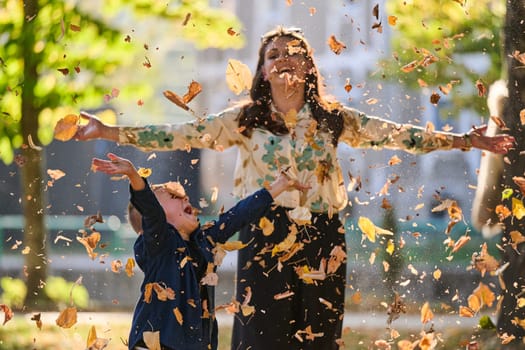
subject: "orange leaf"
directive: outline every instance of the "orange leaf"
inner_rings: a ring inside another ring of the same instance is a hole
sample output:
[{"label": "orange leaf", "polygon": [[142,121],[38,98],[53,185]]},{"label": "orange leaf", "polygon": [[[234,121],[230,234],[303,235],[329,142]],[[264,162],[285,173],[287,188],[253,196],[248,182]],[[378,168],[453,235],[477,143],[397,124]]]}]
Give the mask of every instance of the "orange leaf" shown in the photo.
[{"label": "orange leaf", "polygon": [[178,307],[177,307],[173,309],[173,312],[179,324],[182,325],[183,323],[183,316]]},{"label": "orange leaf", "polygon": [[327,42],[332,52],[333,52],[337,55],[339,55],[345,48],[346,50],[346,45],[342,42],[337,40],[335,36],[333,34],[329,37]]},{"label": "orange leaf", "polygon": [[61,141],[67,141],[73,138],[76,133],[78,129],[78,124],[80,117],[76,115],[72,114],[68,114],[63,118],[59,120],[55,126],[54,131],[54,138]]},{"label": "orange leaf", "polygon": [[59,327],[64,328],[69,328],[76,324],[77,320],[77,309],[74,307],[68,307],[61,312],[56,320],[56,323]]},{"label": "orange leaf", "polygon": [[8,321],[12,319],[14,315],[13,311],[8,306],[4,304],[0,304],[0,311],[1,309],[4,313],[4,320],[3,325],[5,325]]},{"label": "orange leaf", "polygon": [[421,309],[421,322],[424,324],[432,320],[434,316],[434,315],[430,307],[428,302],[425,302]]},{"label": "orange leaf", "polygon": [[183,102],[187,104],[188,103],[192,101],[194,97],[198,95],[202,90],[202,86],[197,82],[196,81],[192,81],[188,87],[188,91],[182,98]]},{"label": "orange leaf", "polygon": [[167,90],[163,92],[163,95],[169,100],[174,103],[178,106],[187,111],[189,110],[189,108],[181,97],[175,93],[169,90]]}]

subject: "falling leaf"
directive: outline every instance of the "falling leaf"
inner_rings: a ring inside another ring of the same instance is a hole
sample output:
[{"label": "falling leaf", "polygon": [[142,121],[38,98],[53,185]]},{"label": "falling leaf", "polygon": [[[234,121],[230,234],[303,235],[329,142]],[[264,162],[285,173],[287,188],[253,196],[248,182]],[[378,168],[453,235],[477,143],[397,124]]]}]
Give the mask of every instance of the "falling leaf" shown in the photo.
[{"label": "falling leaf", "polygon": [[516,176],[512,177],[512,179],[515,184],[519,186],[520,191],[522,195],[525,195],[525,177],[519,176]]},{"label": "falling leaf", "polygon": [[502,200],[509,199],[513,194],[513,190],[511,188],[507,188],[502,191]]},{"label": "falling leaf", "polygon": [[94,252],[99,242],[101,237],[100,233],[95,231],[91,233],[91,234],[87,236],[79,237],[77,235],[77,241],[79,241],[85,248],[88,254],[91,259],[95,259],[98,255],[98,254]]},{"label": "falling leaf", "polygon": [[434,92],[431,95],[430,100],[431,104],[436,105],[437,105],[440,99],[440,95],[438,93]]},{"label": "falling leaf", "polygon": [[98,338],[97,335],[96,331],[95,326],[91,326],[87,339],[87,350],[100,350],[104,349],[108,345],[109,341],[108,339]]},{"label": "falling leaf", "polygon": [[518,231],[514,230],[510,232],[511,243],[510,243],[514,250],[519,253],[518,249],[518,245],[524,242],[525,242],[525,236],[524,236]]},{"label": "falling leaf", "polygon": [[133,269],[135,266],[135,262],[133,258],[128,258],[125,267],[125,271],[128,277],[132,277],[134,274]]},{"label": "falling leaf", "polygon": [[226,70],[226,82],[230,90],[238,96],[242,91],[251,89],[252,84],[252,74],[248,66],[241,62],[237,60],[233,59],[229,59]]},{"label": "falling leaf", "polygon": [[175,307],[173,310],[173,312],[179,324],[182,325],[183,323],[183,316],[181,312],[178,308],[179,307]]},{"label": "falling leaf", "polygon": [[3,325],[4,325],[10,320],[13,318],[14,314],[10,307],[5,304],[0,304],[0,309],[4,314],[4,318]]},{"label": "falling leaf", "polygon": [[241,243],[243,242],[241,241],[227,241],[227,242],[220,244],[218,244],[216,245],[227,251],[231,251],[238,250],[245,248],[248,244]]},{"label": "falling leaf", "polygon": [[433,319],[434,315],[430,307],[429,302],[425,302],[422,307],[421,310],[421,322],[422,324],[426,324],[427,323]]},{"label": "falling leaf", "polygon": [[481,301],[482,305],[486,305],[487,307],[491,307],[494,302],[496,298],[494,292],[493,293],[489,286],[481,282],[480,282],[477,288],[473,291],[473,295],[476,295],[479,299]]},{"label": "falling leaf", "polygon": [[395,249],[395,247],[394,243],[392,239],[389,239],[387,243],[387,246],[385,250],[389,255],[392,255]]},{"label": "falling leaf", "polygon": [[522,109],[519,114],[520,118],[520,121],[521,125],[525,125],[525,109]]},{"label": "falling leaf", "polygon": [[389,306],[387,310],[388,317],[387,324],[390,325],[395,320],[399,318],[401,313],[406,313],[407,309],[407,307],[405,303],[398,293],[394,291],[394,300]]},{"label": "falling leaf", "polygon": [[181,97],[175,93],[169,90],[165,90],[163,93],[164,96],[169,100],[174,103],[178,106],[187,111],[190,109],[183,100],[182,97]]},{"label": "falling leaf", "polygon": [[265,217],[261,217],[259,221],[259,228],[261,229],[264,236],[270,236],[274,231],[274,224],[269,219]]},{"label": "falling leaf", "polygon": [[471,237],[467,235],[463,235],[455,242],[451,252],[454,253],[456,252],[469,242],[471,239]]},{"label": "falling leaf", "polygon": [[122,265],[123,265],[121,260],[117,259],[111,262],[111,271],[115,273],[120,273],[121,269],[122,269]]},{"label": "falling leaf", "polygon": [[31,321],[35,321],[37,327],[40,331],[42,329],[42,325],[43,325],[41,318],[41,313],[36,313],[38,314],[33,314],[31,318]]},{"label": "falling leaf", "polygon": [[499,262],[492,256],[488,252],[488,247],[486,242],[484,242],[481,249],[480,253],[475,252],[472,256],[472,260],[471,264],[476,270],[480,271],[483,278],[486,272],[492,273],[496,271],[499,266]]},{"label": "falling leaf", "polygon": [[341,53],[345,48],[346,50],[346,45],[342,42],[337,40],[335,36],[335,35],[332,34],[328,39],[327,44],[328,42],[329,47],[333,53],[334,52],[337,55],[341,54]]},{"label": "falling leaf", "polygon": [[339,268],[341,264],[345,262],[347,255],[344,249],[339,245],[338,245],[334,247],[330,253],[330,257],[328,261],[327,268],[327,274],[331,274],[336,272]]},{"label": "falling leaf", "polygon": [[139,167],[139,169],[137,171],[140,176],[144,178],[148,178],[152,174],[152,170],[151,168],[147,168]]},{"label": "falling leaf", "polygon": [[393,231],[392,233],[391,231],[375,226],[371,220],[365,217],[361,216],[358,220],[358,225],[361,230],[369,241],[374,242],[375,242],[376,238],[376,234],[383,235],[393,235]]},{"label": "falling leaf", "polygon": [[47,169],[47,173],[50,177],[51,179],[55,181],[58,180],[66,175],[62,170],[58,169]]},{"label": "falling leaf", "polygon": [[84,221],[84,227],[88,228],[92,228],[94,224],[99,223],[104,223],[104,221],[100,212],[97,212],[97,214],[86,217]]},{"label": "falling leaf", "polygon": [[147,331],[142,332],[142,337],[145,344],[149,350],[161,350],[160,339],[160,332],[158,331],[153,332]]},{"label": "falling leaf", "polygon": [[398,17],[394,16],[395,15],[391,15],[389,16],[388,17],[388,24],[391,26],[395,26],[397,23]]},{"label": "falling leaf", "polygon": [[491,116],[490,119],[496,124],[499,129],[504,130],[509,130],[509,129],[506,125],[506,124],[502,118],[498,116]]},{"label": "falling leaf", "polygon": [[373,7],[372,12],[373,16],[377,19],[379,19],[379,4],[377,4]]},{"label": "falling leaf", "polygon": [[309,208],[302,206],[297,206],[292,210],[288,212],[289,216],[291,220],[299,225],[306,225],[311,224],[311,212]]},{"label": "falling leaf", "polygon": [[512,214],[519,220],[521,220],[525,215],[525,208],[523,203],[520,199],[513,197],[512,200]]},{"label": "falling leaf", "polygon": [[440,269],[436,269],[433,273],[433,277],[435,280],[439,280],[441,277],[442,273]]},{"label": "falling leaf", "polygon": [[401,69],[404,73],[408,73],[412,71],[417,67],[419,66],[419,64],[417,60],[415,60],[401,67]]},{"label": "falling leaf", "polygon": [[56,320],[56,323],[59,327],[64,328],[69,328],[76,324],[77,320],[77,309],[74,307],[68,307],[61,312]]},{"label": "falling leaf", "polygon": [[54,131],[54,138],[60,141],[67,141],[73,138],[76,133],[78,129],[78,124],[80,119],[79,115],[69,114],[59,120],[55,126]]}]

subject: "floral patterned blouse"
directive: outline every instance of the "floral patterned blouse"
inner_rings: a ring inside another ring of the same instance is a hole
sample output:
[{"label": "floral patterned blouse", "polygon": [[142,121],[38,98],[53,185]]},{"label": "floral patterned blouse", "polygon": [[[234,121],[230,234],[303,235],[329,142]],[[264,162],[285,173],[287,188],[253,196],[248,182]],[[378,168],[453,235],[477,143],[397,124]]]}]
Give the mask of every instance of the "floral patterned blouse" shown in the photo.
[{"label": "floral patterned blouse", "polygon": [[[283,193],[274,200],[281,206],[292,208],[302,207],[317,213],[334,213],[344,209],[348,200],[341,169],[337,159],[337,150],[331,141],[331,135],[317,128],[316,121],[312,118],[309,106],[305,104],[292,121],[286,120],[291,132],[286,135],[276,135],[264,129],[255,129],[250,137],[246,137],[240,132],[238,124],[239,107],[233,107],[202,119],[180,124],[152,125],[141,127],[119,127],[119,143],[134,146],[145,151],[154,150],[187,150],[191,148],[206,148],[220,151],[233,146],[238,146],[237,162],[234,176],[234,194],[241,199],[270,182],[277,176],[279,169],[288,168],[288,173],[302,183],[308,184],[312,187],[305,193],[296,190]],[[344,129],[338,141],[354,147],[399,149],[412,153],[426,153],[436,150],[447,150],[452,148],[453,134],[444,132],[433,132],[408,124],[398,124],[380,118],[369,116],[355,109],[343,107]]]}]

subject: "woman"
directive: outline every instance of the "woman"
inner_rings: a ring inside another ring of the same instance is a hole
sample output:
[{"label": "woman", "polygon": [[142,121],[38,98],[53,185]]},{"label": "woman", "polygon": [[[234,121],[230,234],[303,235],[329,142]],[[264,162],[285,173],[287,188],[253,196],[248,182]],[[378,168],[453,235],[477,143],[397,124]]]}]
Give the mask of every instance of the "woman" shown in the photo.
[{"label": "woman", "polygon": [[79,128],[76,138],[82,140],[102,138],[148,150],[184,149],[188,147],[221,149],[237,145],[239,151],[234,180],[234,194],[242,198],[273,179],[276,169],[288,169],[288,175],[312,187],[305,193],[294,191],[284,193],[275,199],[277,209],[269,213],[260,233],[255,235],[244,229],[239,238],[250,246],[239,251],[237,269],[237,301],[254,307],[254,312],[236,315],[234,323],[232,349],[338,349],[343,323],[346,267],[344,228],[337,214],[346,206],[347,196],[336,154],[338,144],[342,142],[354,147],[370,147],[400,149],[414,153],[425,153],[436,150],[460,149],[467,150],[474,147],[504,155],[513,144],[515,139],[506,135],[487,137],[483,135],[484,128],[475,129],[463,135],[441,132],[431,132],[417,126],[396,124],[326,100],[321,93],[321,78],[312,56],[312,50],[300,31],[279,27],[262,37],[257,67],[250,93],[251,100],[204,119],[184,124],[140,127],[121,127],[104,125],[94,116],[83,114],[89,124]]}]

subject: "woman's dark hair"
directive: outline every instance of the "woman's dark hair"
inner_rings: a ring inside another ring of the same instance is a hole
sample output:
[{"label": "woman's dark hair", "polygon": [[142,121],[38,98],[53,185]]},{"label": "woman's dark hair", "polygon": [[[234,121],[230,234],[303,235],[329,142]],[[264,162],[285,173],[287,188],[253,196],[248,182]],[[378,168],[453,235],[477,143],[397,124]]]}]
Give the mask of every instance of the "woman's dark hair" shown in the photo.
[{"label": "woman's dark hair", "polygon": [[262,68],[265,58],[266,47],[273,40],[278,37],[287,37],[298,40],[299,44],[304,50],[306,59],[310,61],[312,69],[306,75],[305,97],[305,102],[309,104],[313,117],[317,122],[318,128],[330,132],[332,135],[333,144],[337,144],[338,140],[343,128],[343,121],[339,105],[335,103],[330,103],[321,96],[321,78],[318,69],[313,60],[312,54],[312,50],[302,33],[300,29],[279,26],[275,29],[266,33],[262,38],[256,70],[250,92],[251,101],[242,108],[239,118],[239,126],[243,131],[243,135],[250,137],[254,128],[261,128],[266,129],[275,134],[280,135],[288,134],[289,131],[282,119],[272,116],[271,106],[271,94],[270,83],[264,79]]}]

